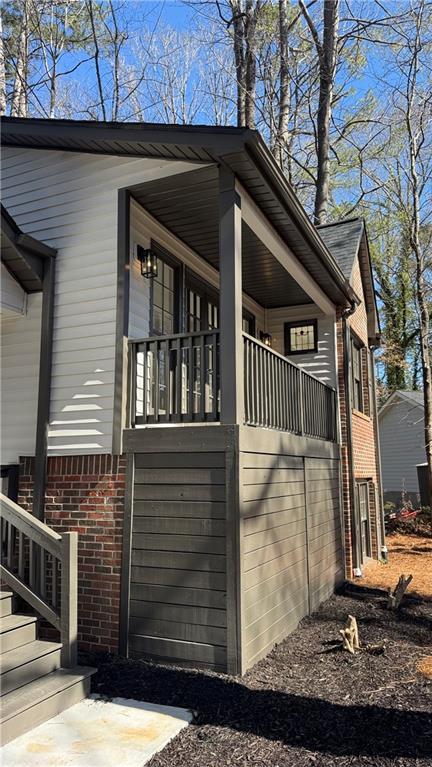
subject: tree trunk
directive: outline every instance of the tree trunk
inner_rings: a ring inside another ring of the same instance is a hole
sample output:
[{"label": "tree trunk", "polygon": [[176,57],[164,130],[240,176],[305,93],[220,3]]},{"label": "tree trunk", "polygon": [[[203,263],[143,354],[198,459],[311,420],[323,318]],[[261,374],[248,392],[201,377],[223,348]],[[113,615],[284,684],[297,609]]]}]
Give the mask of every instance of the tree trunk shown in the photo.
[{"label": "tree trunk", "polygon": [[320,84],[319,91],[319,100],[317,120],[317,178],[314,211],[314,218],[315,224],[325,223],[327,215],[329,197],[330,179],[329,157],[330,147],[330,125],[334,82],[337,57],[339,10],[339,0],[324,0],[324,22],[323,39],[319,61]]},{"label": "tree trunk", "polygon": [[100,52],[98,36],[96,28],[93,10],[93,0],[87,0],[87,6],[91,26],[94,49],[94,57],[95,71],[99,97],[103,120],[106,121],[107,117],[105,103],[105,99],[100,66]]},{"label": "tree trunk", "polygon": [[257,0],[255,8],[254,9],[253,0],[246,0],[246,7],[245,34],[245,60],[246,64],[245,71],[245,123],[246,127],[254,129],[255,125],[256,78],[256,28],[258,15],[261,7],[261,1]]},{"label": "tree trunk", "polygon": [[242,13],[241,0],[231,0],[231,7],[233,18],[233,22],[234,38],[233,43],[237,85],[237,126],[242,128],[246,124],[245,101],[246,86],[245,75],[244,38],[245,37],[244,18]]},{"label": "tree trunk", "polygon": [[6,113],[7,102],[6,101],[6,87],[5,64],[3,42],[2,17],[0,13],[0,114],[2,115]]},{"label": "tree trunk", "polygon": [[274,151],[275,158],[282,169],[284,162],[284,147],[286,147],[288,140],[289,111],[290,103],[289,79],[288,56],[288,23],[287,0],[279,0],[279,39],[280,61],[279,92],[279,108],[278,121]]},{"label": "tree trunk", "polygon": [[[432,383],[431,358],[429,346],[430,330],[429,310],[427,296],[427,285],[425,277],[426,267],[426,259],[420,236],[421,227],[420,218],[420,196],[418,172],[418,165],[420,152],[418,138],[419,132],[415,130],[414,120],[418,119],[415,100],[419,62],[419,55],[423,45],[420,35],[420,29],[425,3],[421,3],[418,13],[415,43],[407,84],[407,97],[406,124],[409,146],[410,189],[412,200],[412,214],[410,224],[410,242],[415,259],[416,273],[416,295],[420,318],[420,330],[419,335],[421,358],[424,402],[424,431],[427,466],[428,492],[429,498],[432,506]],[[422,108],[429,111],[427,100]]]},{"label": "tree trunk", "polygon": [[27,94],[28,82],[27,84],[28,68],[28,4],[27,0],[23,0],[22,9],[21,25],[18,46],[18,53],[12,98],[11,111],[11,116],[23,117],[27,117]]}]

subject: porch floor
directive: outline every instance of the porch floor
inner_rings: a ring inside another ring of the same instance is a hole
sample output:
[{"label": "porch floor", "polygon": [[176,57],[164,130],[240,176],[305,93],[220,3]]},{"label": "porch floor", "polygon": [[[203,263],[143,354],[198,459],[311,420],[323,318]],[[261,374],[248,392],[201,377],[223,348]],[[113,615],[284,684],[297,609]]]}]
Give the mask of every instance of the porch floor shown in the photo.
[{"label": "porch floor", "polygon": [[184,709],[151,704],[117,697],[108,701],[93,697],[84,700],[0,749],[0,760],[3,767],[87,767],[101,765],[105,767],[141,767],[187,725],[192,717],[191,713]]}]

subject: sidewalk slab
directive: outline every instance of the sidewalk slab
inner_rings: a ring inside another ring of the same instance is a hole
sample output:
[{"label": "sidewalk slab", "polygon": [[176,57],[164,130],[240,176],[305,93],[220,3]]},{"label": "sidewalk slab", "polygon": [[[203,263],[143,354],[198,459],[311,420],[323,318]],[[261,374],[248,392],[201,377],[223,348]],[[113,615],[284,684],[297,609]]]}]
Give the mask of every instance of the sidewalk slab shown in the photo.
[{"label": "sidewalk slab", "polygon": [[91,696],[18,738],[0,749],[0,762],[3,767],[100,767],[142,767],[192,720],[192,713],[186,709],[152,704],[128,699],[117,698],[107,701],[97,696]]}]

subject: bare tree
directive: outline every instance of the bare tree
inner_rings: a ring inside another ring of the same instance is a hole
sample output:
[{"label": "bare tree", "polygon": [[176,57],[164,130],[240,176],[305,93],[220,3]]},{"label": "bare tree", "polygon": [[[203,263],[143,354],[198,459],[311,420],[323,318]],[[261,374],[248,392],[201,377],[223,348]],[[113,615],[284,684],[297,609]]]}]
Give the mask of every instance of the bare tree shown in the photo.
[{"label": "bare tree", "polygon": [[11,104],[11,114],[14,116],[23,117],[27,116],[28,77],[28,55],[29,33],[29,0],[23,0],[21,15],[17,57],[15,69],[15,76]]},{"label": "bare tree", "polygon": [[424,163],[423,152],[430,154],[432,145],[430,133],[430,125],[432,114],[432,94],[430,90],[425,93],[419,83],[420,56],[427,44],[423,34],[423,25],[425,21],[425,0],[420,0],[414,17],[415,27],[415,35],[408,45],[409,57],[407,62],[402,65],[405,81],[405,120],[408,143],[409,162],[407,170],[407,175],[411,204],[411,213],[409,225],[409,233],[410,243],[415,262],[416,282],[416,293],[419,312],[420,328],[420,341],[424,403],[424,423],[426,455],[427,459],[429,498],[432,499],[432,382],[430,340],[430,322],[426,270],[432,266],[427,261],[424,239],[422,242],[421,209],[421,193],[424,188],[424,176],[425,170],[430,174],[430,165]]},{"label": "bare tree", "polygon": [[6,93],[6,84],[5,61],[4,55],[3,36],[3,32],[2,17],[0,13],[0,114],[5,114],[7,106]]},{"label": "bare tree", "polygon": [[339,0],[324,0],[324,11],[323,32],[321,40],[315,24],[302,0],[298,0],[300,7],[310,31],[314,42],[319,63],[319,98],[316,134],[317,170],[316,189],[314,211],[314,220],[317,225],[326,221],[329,200],[330,180],[330,126],[334,85],[337,61],[339,13]]},{"label": "bare tree", "polygon": [[274,151],[275,157],[281,167],[283,166],[283,147],[287,144],[288,138],[289,115],[290,105],[289,61],[288,38],[288,17],[287,0],[279,0],[279,39],[280,61],[279,90],[279,109],[276,139],[274,145]]}]

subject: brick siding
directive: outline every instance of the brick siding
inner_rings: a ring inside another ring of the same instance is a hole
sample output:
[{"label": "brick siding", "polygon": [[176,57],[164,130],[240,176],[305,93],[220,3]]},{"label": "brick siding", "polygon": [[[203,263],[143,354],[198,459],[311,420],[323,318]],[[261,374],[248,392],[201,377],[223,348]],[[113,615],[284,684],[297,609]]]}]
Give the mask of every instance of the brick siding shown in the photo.
[{"label": "brick siding", "polygon": [[[125,479],[125,458],[107,455],[83,455],[48,458],[45,517],[46,523],[60,534],[65,530],[78,532],[78,637],[80,650],[118,651],[120,585]],[[32,508],[34,459],[23,458],[20,465],[19,504],[29,512]]]},{"label": "brick siding", "polygon": [[[356,481],[363,479],[370,481],[369,496],[369,522],[373,556],[378,557],[377,501],[378,473],[376,454],[376,425],[372,419],[373,411],[371,399],[370,373],[368,361],[368,335],[367,316],[363,300],[348,320],[348,324],[358,338],[366,347],[362,352],[362,370],[364,412],[352,411],[352,433],[354,476]],[[342,469],[343,513],[345,530],[346,576],[352,577],[354,562],[354,554],[352,544],[352,532],[351,509],[349,486],[349,460],[347,444],[347,418],[345,392],[343,326],[342,315],[340,310],[337,314],[337,346],[342,452]],[[354,267],[352,281],[353,287],[359,297],[363,299],[363,290],[359,265],[357,261]]]}]

